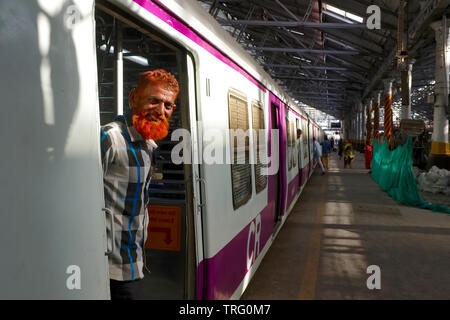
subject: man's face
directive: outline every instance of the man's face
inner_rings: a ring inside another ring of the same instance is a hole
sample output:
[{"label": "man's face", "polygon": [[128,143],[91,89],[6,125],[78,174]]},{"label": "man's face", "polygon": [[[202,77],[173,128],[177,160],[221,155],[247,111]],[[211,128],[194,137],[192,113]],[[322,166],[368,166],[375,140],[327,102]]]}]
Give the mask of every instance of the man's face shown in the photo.
[{"label": "man's face", "polygon": [[169,120],[176,107],[174,103],[178,95],[163,85],[150,83],[146,86],[137,90],[132,90],[130,93],[129,99],[132,110],[133,124],[138,132],[147,140],[149,139],[158,140],[162,139],[168,134]]}]

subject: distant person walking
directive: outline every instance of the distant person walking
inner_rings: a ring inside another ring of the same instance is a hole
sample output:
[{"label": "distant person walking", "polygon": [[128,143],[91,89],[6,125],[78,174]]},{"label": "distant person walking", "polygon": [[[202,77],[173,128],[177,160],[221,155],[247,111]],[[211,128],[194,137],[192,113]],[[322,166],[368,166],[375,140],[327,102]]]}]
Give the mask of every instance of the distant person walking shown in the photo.
[{"label": "distant person walking", "polygon": [[323,142],[321,142],[322,150],[322,162],[327,171],[329,170],[329,156],[331,152],[331,144],[326,135]]},{"label": "distant person walking", "polygon": [[344,142],[342,138],[340,138],[338,144],[338,150],[339,160],[342,160],[343,153],[344,147]]},{"label": "distant person walking", "polygon": [[349,168],[351,169],[352,162],[353,162],[355,157],[353,147],[349,139],[347,139],[344,146],[344,168]]},{"label": "distant person walking", "polygon": [[326,174],[325,173],[325,170],[321,160],[322,150],[321,151],[321,146],[314,136],[313,139],[313,155],[314,159],[317,159],[320,167],[322,171],[322,175]]},{"label": "distant person walking", "polygon": [[371,169],[371,163],[373,155],[373,152],[372,147],[369,142],[366,142],[365,151],[365,165],[366,169]]}]

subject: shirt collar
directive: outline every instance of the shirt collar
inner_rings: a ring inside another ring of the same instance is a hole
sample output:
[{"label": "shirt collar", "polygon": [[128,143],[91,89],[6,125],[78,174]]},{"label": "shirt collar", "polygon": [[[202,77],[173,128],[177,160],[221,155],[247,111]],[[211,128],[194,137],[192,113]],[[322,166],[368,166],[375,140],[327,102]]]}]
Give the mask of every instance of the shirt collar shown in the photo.
[{"label": "shirt collar", "polygon": [[126,129],[128,131],[131,141],[134,142],[141,141],[146,143],[148,147],[152,149],[152,150],[158,148],[158,146],[153,139],[145,140],[141,134],[136,130],[132,122],[132,117],[131,112],[127,112],[122,116],[118,116],[119,120],[121,118],[123,119],[125,123]]}]

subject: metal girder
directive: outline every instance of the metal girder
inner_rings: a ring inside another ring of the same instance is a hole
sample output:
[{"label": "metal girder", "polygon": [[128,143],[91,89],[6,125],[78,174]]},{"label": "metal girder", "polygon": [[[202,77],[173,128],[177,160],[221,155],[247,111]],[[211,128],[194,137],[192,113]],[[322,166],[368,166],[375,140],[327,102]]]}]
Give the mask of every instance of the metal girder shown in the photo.
[{"label": "metal girder", "polygon": [[295,20],[299,21],[298,17],[291,11],[278,0],[275,0],[276,3],[282,8]]},{"label": "metal girder", "polygon": [[310,99],[298,98],[297,100],[301,101],[302,103],[306,103],[310,104],[315,108],[320,110],[321,109],[323,110],[326,106],[328,110],[332,109],[336,112],[340,110],[341,109],[345,109],[345,106],[343,102],[328,101],[322,100],[316,100]]},{"label": "metal girder", "polygon": [[[298,44],[302,47],[306,49],[307,47],[299,37],[292,34],[292,31],[284,27],[281,29],[292,39]],[[290,13],[291,17],[293,17],[296,21],[300,21],[296,16],[296,15],[292,13],[289,9],[284,6],[283,5],[284,10]],[[311,12],[309,10],[312,5],[312,0],[311,0],[306,13],[305,14],[303,21],[306,21],[307,15],[308,17]],[[309,76],[313,76],[313,74],[307,69],[305,69]],[[278,33],[280,38],[282,38],[287,44],[287,41],[277,32]],[[312,42],[311,47],[314,45],[315,41],[313,38]],[[304,55],[312,58],[310,59],[315,59],[312,57],[308,54]],[[276,18],[271,15],[274,20],[276,20]],[[278,2],[279,4],[279,0],[275,0]],[[288,46],[290,46],[289,43]]]},{"label": "metal girder", "polygon": [[[287,10],[294,14],[295,16],[295,12],[309,13],[307,12],[312,10],[309,1],[298,1],[294,4],[295,3],[284,3],[282,7],[273,0],[248,0],[246,1],[260,5],[260,6],[268,9],[272,12],[279,14],[287,13],[286,18],[293,17],[285,10]],[[306,21],[305,17],[309,15],[305,14],[302,19]]]},{"label": "metal girder", "polygon": [[418,15],[408,29],[408,34],[410,38],[409,41],[412,43],[416,42],[425,30],[427,30],[432,19],[444,12],[450,4],[450,0],[428,0],[420,11]]},{"label": "metal girder", "polygon": [[275,78],[282,79],[290,79],[305,80],[320,81],[339,82],[352,82],[346,79],[339,79],[321,78],[310,78],[294,76],[286,75],[274,75]]},{"label": "metal girder", "polygon": [[[323,2],[365,18],[368,16],[365,10],[372,3],[382,8],[382,30],[368,30],[364,23],[346,23],[324,15],[324,20],[319,19],[320,5],[310,0],[249,0],[245,1],[229,0],[197,0],[217,7],[221,3],[220,12],[216,19],[231,33],[236,29],[236,36],[240,33],[240,43],[259,61],[278,83],[290,95],[313,99],[310,95],[318,94],[325,98],[355,97],[362,98],[363,90],[368,78],[378,70],[384,59],[395,42],[395,33],[389,30],[396,25],[397,15],[394,11],[395,5],[386,4],[384,8],[381,0],[328,0]],[[426,77],[428,62],[424,62],[422,71],[417,76]],[[417,1],[413,7],[415,12],[419,12]],[[312,9],[313,20],[307,19]],[[250,15],[251,7],[255,7],[254,14]],[[317,103],[321,107],[326,108],[325,103]],[[300,28],[312,30],[299,32]],[[325,47],[322,40],[328,39]]]},{"label": "metal girder", "polygon": [[217,18],[217,19],[223,26],[246,25],[252,26],[275,27],[287,27],[306,28],[329,29],[358,29],[367,28],[366,24],[354,23],[356,24],[338,23],[326,23],[314,22],[292,21],[277,21],[255,20],[226,20]]},{"label": "metal girder", "polygon": [[318,70],[322,70],[341,71],[349,71],[352,69],[340,67],[326,66],[311,66],[299,65],[279,64],[264,64],[264,66],[274,68],[294,69],[301,69]]},{"label": "metal girder", "polygon": [[351,51],[337,50],[315,49],[296,48],[276,47],[251,47],[250,49],[261,51],[277,52],[298,53],[302,53],[323,54],[344,55],[362,55],[357,51]]},{"label": "metal girder", "polygon": [[320,88],[308,87],[309,88],[296,87],[295,89],[290,91],[290,93],[294,94],[311,95],[328,95],[334,97],[348,97],[352,96],[351,94],[346,92],[345,88],[338,90],[332,89],[328,90],[326,89],[320,90]]},{"label": "metal girder", "polygon": [[310,97],[300,96],[296,96],[297,100],[315,101],[321,101],[321,102],[325,101],[342,103],[348,101],[345,99],[338,99],[330,97]]},{"label": "metal girder", "polygon": [[348,29],[344,34],[342,31],[338,30],[329,29],[324,32],[325,34],[326,35],[341,39],[349,43],[353,46],[357,46],[374,53],[380,54],[384,53],[384,51],[383,47],[371,41],[369,41],[358,35],[348,32]]},{"label": "metal girder", "polygon": [[292,93],[303,98],[314,98],[316,97],[327,98],[322,95],[325,95],[332,98],[340,98],[344,99],[345,98],[345,94],[333,94],[324,92],[318,93],[320,92],[300,92],[296,93]]},{"label": "metal girder", "polygon": [[[408,29],[409,41],[409,47],[413,47],[419,38],[421,34],[429,25],[430,19],[443,12],[450,4],[450,0],[428,0],[425,5],[423,10],[419,14],[410,25]],[[383,76],[391,67],[394,60],[396,56],[397,47],[395,45],[391,49],[389,54],[386,58],[385,62],[380,66],[378,70],[372,78],[369,85],[365,89],[363,94],[363,98],[367,97],[377,84]]]},{"label": "metal girder", "polygon": [[322,93],[326,92],[336,94],[347,94],[346,89],[346,88],[342,86],[338,87],[331,87],[327,88],[321,87],[316,86],[318,87],[306,86],[308,87],[302,86],[298,86],[294,89],[296,90],[290,90],[295,93],[314,92]]},{"label": "metal girder", "polygon": [[345,57],[337,57],[331,54],[330,56],[330,54],[326,56],[330,59],[332,59],[341,63],[341,64],[350,65],[364,72],[368,72],[371,66],[370,64],[365,61],[358,60],[354,60],[354,59],[349,61],[343,58]]}]

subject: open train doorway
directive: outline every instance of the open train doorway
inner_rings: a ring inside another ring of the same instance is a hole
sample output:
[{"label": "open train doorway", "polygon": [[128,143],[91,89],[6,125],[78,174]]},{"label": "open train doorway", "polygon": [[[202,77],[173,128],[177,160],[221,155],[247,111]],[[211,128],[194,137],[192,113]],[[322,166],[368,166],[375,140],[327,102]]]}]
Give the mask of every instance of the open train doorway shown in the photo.
[{"label": "open train doorway", "polygon": [[[274,232],[276,232],[279,227],[281,223],[282,214],[281,209],[281,176],[279,168],[276,173],[272,177],[274,185],[275,208],[274,221]],[[281,147],[281,136],[280,129],[281,125],[280,108],[276,105],[272,103],[271,106],[271,130],[278,130],[279,133],[278,136],[279,141],[275,142]],[[278,157],[278,161],[280,168],[283,163],[281,158],[280,160],[280,149],[277,155],[271,155],[273,159],[273,157]],[[277,135],[272,135],[273,137],[277,137]],[[276,150],[271,150],[272,153]]]},{"label": "open train doorway", "polygon": [[120,9],[106,5],[101,1],[96,1],[96,41],[98,72],[98,85],[101,126],[111,122],[117,116],[129,111],[128,95],[131,89],[136,87],[141,73],[149,70],[163,69],[171,73],[177,78],[180,88],[175,110],[170,120],[169,134],[164,139],[157,141],[158,147],[152,151],[151,179],[149,188],[148,227],[145,231],[147,235],[145,243],[135,244],[144,248],[144,278],[138,281],[137,299],[195,299],[196,249],[194,231],[192,164],[174,164],[171,156],[172,150],[180,141],[171,141],[172,132],[180,128],[190,131],[191,123],[189,105],[191,101],[188,82],[193,81],[193,68],[188,65],[193,62],[188,56],[187,52],[146,25]]}]

